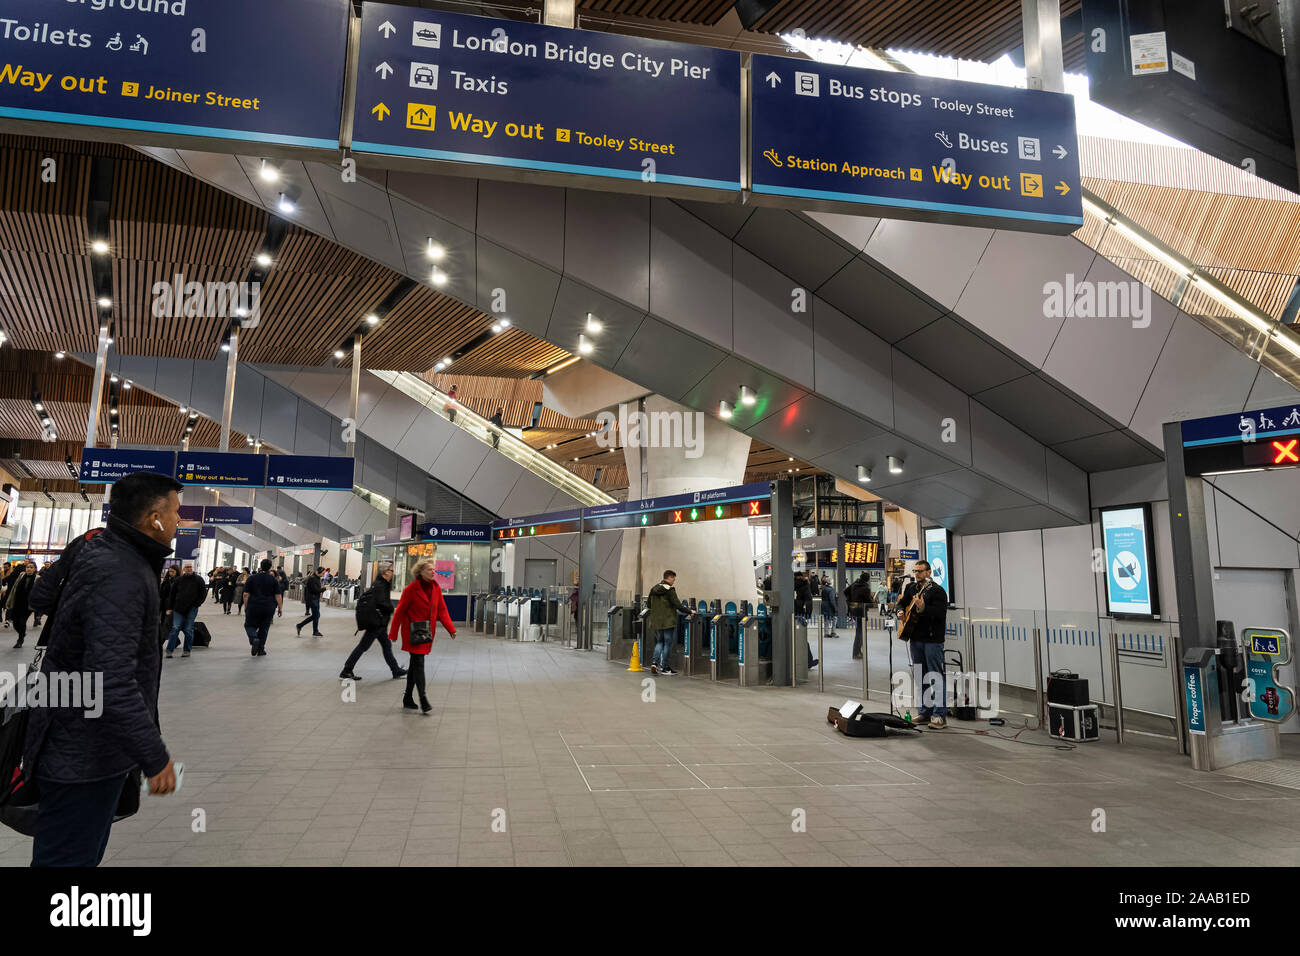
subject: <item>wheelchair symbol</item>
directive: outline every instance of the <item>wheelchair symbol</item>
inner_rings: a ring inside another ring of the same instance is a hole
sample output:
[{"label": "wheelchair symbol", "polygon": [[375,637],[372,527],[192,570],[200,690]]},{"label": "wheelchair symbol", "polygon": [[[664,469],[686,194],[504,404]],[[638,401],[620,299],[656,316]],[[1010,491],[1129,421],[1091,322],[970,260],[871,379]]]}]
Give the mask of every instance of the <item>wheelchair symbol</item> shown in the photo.
[{"label": "wheelchair symbol", "polygon": [[107,48],[115,52],[122,50],[123,45],[120,32],[119,31],[106,45]]}]

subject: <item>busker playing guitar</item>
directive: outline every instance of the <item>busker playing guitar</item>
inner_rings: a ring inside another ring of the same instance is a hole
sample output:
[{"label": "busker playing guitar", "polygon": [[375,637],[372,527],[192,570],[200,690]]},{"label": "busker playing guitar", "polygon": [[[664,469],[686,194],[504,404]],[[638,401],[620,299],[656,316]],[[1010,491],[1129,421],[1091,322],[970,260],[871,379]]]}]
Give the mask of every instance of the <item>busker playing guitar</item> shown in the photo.
[{"label": "busker playing guitar", "polygon": [[[899,638],[908,642],[910,659],[914,666],[921,665],[923,677],[918,685],[921,689],[918,711],[914,723],[936,729],[946,728],[946,682],[944,676],[944,648],[948,597],[944,589],[932,580],[929,562],[921,560],[914,565],[915,582],[908,584],[896,606],[900,613]],[[925,706],[937,700],[939,706]]]}]

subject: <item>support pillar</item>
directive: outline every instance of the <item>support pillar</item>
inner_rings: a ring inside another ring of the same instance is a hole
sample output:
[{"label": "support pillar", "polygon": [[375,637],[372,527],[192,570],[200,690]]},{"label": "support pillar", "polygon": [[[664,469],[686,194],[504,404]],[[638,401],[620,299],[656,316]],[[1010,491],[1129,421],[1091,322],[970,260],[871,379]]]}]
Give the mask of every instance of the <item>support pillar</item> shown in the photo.
[{"label": "support pillar", "polygon": [[578,554],[579,585],[579,627],[576,645],[579,649],[589,650],[593,648],[594,621],[593,616],[594,604],[594,594],[597,578],[597,562],[596,533],[584,530],[580,534]]},{"label": "support pillar", "polygon": [[98,339],[94,381],[88,419],[85,447],[89,449],[95,447],[98,415],[102,403],[109,335],[108,326],[101,326]]},{"label": "support pillar", "polygon": [[1063,55],[1060,20],[1060,0],[1021,0],[1024,49],[1028,89],[1065,93],[1064,82]]},{"label": "support pillar", "polygon": [[229,452],[229,439],[233,410],[233,403],[237,363],[239,330],[237,326],[230,331],[230,337],[222,415],[220,441],[220,451]]},{"label": "support pillar", "polygon": [[772,617],[773,642],[772,649],[774,686],[789,686],[791,682],[791,642],[793,637],[792,616],[794,605],[794,591],[792,555],[794,547],[793,508],[793,482],[789,479],[782,479],[773,483],[771,518],[771,534],[772,592],[779,603],[775,609],[769,608],[769,613]]},{"label": "support pillar", "polygon": [[346,446],[346,454],[350,457],[355,457],[355,436],[358,423],[357,419],[359,404],[359,387],[361,375],[361,360],[362,336],[358,335],[355,339],[353,347],[350,392],[349,419],[352,423],[352,427],[349,433],[351,437]]},{"label": "support pillar", "polygon": [[1184,649],[1216,647],[1216,628],[1213,598],[1213,581],[1203,483],[1201,476],[1187,476],[1184,464],[1181,423],[1164,424],[1164,439],[1169,499],[1169,511],[1179,628]]}]

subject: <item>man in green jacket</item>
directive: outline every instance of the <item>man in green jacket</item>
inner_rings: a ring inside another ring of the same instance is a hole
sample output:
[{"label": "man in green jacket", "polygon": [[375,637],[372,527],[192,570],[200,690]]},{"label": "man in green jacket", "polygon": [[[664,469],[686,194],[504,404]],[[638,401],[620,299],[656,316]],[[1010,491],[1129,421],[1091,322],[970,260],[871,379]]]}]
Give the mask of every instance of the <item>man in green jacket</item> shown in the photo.
[{"label": "man in green jacket", "polygon": [[677,633],[677,616],[683,607],[674,589],[676,574],[671,570],[665,570],[662,581],[651,589],[648,602],[649,612],[645,622],[646,634],[655,634],[656,638],[650,669],[653,674],[672,675],[676,673],[670,669],[670,658]]}]

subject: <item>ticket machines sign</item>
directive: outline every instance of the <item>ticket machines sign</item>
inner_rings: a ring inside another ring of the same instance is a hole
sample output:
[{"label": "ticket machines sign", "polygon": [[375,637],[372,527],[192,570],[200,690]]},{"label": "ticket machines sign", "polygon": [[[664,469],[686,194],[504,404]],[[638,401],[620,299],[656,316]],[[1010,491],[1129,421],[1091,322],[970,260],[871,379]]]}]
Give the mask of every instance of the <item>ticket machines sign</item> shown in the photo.
[{"label": "ticket machines sign", "polygon": [[318,490],[352,490],[354,486],[355,459],[347,457],[307,456],[270,455],[265,486],[275,488],[308,488]]},{"label": "ticket machines sign", "polygon": [[751,120],[750,162],[754,203],[1060,234],[1070,233],[1083,224],[1074,103],[1068,95],[755,54],[749,71]]},{"label": "ticket machines sign", "polygon": [[1279,669],[1293,660],[1289,633],[1281,629],[1247,627],[1242,630],[1242,639],[1246,654],[1246,668],[1249,683],[1247,697],[1252,718],[1279,723],[1286,720],[1295,709],[1295,695],[1293,689],[1280,683]]},{"label": "ticket machines sign", "polygon": [[699,198],[736,198],[740,189],[740,59],[736,51],[385,4],[363,4],[352,149],[356,152],[404,158],[426,168],[429,160],[452,164],[447,171],[515,179],[525,170],[528,178],[569,185],[582,179],[621,180],[642,191]]},{"label": "ticket machines sign", "polygon": [[235,141],[337,151],[342,114],[349,11],[348,0],[92,0],[88,2],[52,2],[48,0],[6,0],[0,10],[0,116],[14,122],[18,131],[49,134],[49,124],[77,128],[83,138],[87,127],[132,131],[131,142],[197,147],[204,141]]}]

